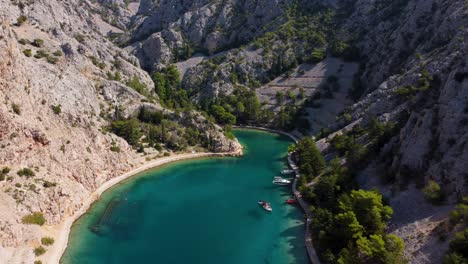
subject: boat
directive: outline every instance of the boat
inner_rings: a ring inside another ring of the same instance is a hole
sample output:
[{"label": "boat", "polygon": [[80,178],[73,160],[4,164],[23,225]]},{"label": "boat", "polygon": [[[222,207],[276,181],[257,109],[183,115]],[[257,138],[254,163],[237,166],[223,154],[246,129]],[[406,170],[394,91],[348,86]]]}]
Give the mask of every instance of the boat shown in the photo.
[{"label": "boat", "polygon": [[296,204],[297,202],[297,200],[295,199],[293,199],[289,198],[291,199],[286,199],[285,203],[286,202],[288,204]]},{"label": "boat", "polygon": [[283,170],[282,169],[281,174],[285,175],[286,174],[290,174],[294,173],[294,170],[284,169],[286,170]]},{"label": "boat", "polygon": [[259,200],[258,203],[263,209],[269,212],[272,212],[272,208],[270,203],[262,200]]},{"label": "boat", "polygon": [[280,178],[275,178],[272,183],[274,184],[281,185],[287,185],[291,183],[291,181],[286,179]]}]

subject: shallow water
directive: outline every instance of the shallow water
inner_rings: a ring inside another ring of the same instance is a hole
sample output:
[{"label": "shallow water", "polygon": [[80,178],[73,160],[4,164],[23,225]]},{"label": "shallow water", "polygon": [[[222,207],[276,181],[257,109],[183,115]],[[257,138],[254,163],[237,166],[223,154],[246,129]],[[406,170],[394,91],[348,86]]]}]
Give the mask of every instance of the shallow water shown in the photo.
[{"label": "shallow water", "polygon": [[[61,261],[66,264],[85,263],[89,264],[102,263],[196,263],[251,264],[267,263],[276,264],[307,263],[307,257],[304,245],[302,213],[299,208],[287,205],[283,201],[290,196],[290,187],[273,186],[271,182],[276,174],[286,166],[286,150],[291,141],[283,136],[265,132],[249,130],[238,130],[234,132],[245,148],[245,156],[238,158],[217,158],[181,161],[163,166],[134,177],[114,187],[102,195],[101,199],[94,204],[87,214],[81,217],[73,226],[68,247]],[[268,213],[257,205],[259,198],[272,202],[273,213]]]}]

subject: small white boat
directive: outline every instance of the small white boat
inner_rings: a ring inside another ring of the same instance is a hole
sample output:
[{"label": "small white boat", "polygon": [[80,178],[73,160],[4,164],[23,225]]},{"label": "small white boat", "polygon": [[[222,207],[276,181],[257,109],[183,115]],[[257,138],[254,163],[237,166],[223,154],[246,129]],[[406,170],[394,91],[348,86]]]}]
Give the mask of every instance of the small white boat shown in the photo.
[{"label": "small white boat", "polygon": [[272,183],[274,184],[281,185],[287,185],[291,183],[291,181],[286,179],[280,178],[279,179],[275,178]]},{"label": "small white boat", "polygon": [[286,174],[290,174],[294,173],[294,170],[284,169],[286,170],[282,170],[281,173],[281,174],[286,175]]},{"label": "small white boat", "polygon": [[259,200],[258,203],[263,209],[269,212],[272,212],[271,204],[265,201],[261,200]]}]

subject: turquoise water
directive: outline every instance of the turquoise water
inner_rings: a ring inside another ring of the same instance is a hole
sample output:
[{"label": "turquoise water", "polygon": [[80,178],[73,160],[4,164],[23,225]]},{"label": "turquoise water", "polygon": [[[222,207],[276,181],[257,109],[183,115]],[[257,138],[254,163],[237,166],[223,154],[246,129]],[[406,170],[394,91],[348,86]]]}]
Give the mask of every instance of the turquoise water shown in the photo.
[{"label": "turquoise water", "polygon": [[[248,130],[236,130],[236,135],[245,148],[245,156],[238,158],[217,158],[182,161],[154,169],[121,183],[103,194],[101,199],[82,217],[73,226],[68,247],[61,262],[67,264],[84,263],[89,264],[100,263],[152,263],[175,264],[179,263],[228,264],[257,264],[266,263],[277,264],[308,263],[304,243],[302,214],[299,208],[287,205],[283,201],[290,196],[290,187],[273,186],[271,182],[276,174],[286,166],[286,147],[292,142],[286,137],[271,133]],[[256,204],[260,198],[272,202],[273,213],[268,213]]]}]

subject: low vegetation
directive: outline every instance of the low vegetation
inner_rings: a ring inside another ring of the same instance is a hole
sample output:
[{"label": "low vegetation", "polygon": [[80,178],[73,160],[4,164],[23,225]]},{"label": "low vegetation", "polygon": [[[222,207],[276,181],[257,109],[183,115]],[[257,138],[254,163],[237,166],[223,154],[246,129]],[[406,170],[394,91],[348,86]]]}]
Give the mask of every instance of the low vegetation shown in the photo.
[{"label": "low vegetation", "polygon": [[58,115],[60,114],[62,110],[61,109],[61,105],[52,105],[51,108],[54,113],[54,114]]},{"label": "low vegetation", "polygon": [[20,177],[24,176],[28,178],[36,176],[35,175],[35,174],[33,170],[29,168],[22,168],[24,169],[20,169],[17,173]]},{"label": "low vegetation", "polygon": [[42,237],[41,240],[41,244],[47,246],[53,245],[52,244],[56,241],[51,237]]},{"label": "low vegetation", "polygon": [[33,251],[35,255],[35,256],[39,256],[44,254],[46,251],[46,249],[44,247],[40,246],[38,247],[36,247]]},{"label": "low vegetation", "polygon": [[34,213],[27,215],[22,218],[22,223],[25,224],[33,224],[42,226],[43,225],[47,222],[46,221],[42,213],[40,212],[34,212]]},{"label": "low vegetation", "polygon": [[14,103],[13,102],[11,106],[13,111],[13,112],[18,115],[22,114],[21,113],[21,110],[19,105]]},{"label": "low vegetation", "polygon": [[133,76],[133,78],[129,79],[126,83],[126,85],[130,87],[139,93],[145,96],[149,96],[146,85],[140,81],[140,80],[137,76]]},{"label": "low vegetation", "polygon": [[75,32],[74,37],[79,43],[83,43],[84,42],[86,38],[83,34],[79,33],[76,33]]},{"label": "low vegetation", "polygon": [[28,57],[32,57],[32,50],[30,49],[25,49],[24,51],[23,49],[23,54]]},{"label": "low vegetation", "polygon": [[451,229],[457,228],[462,231],[456,232],[449,244],[449,250],[446,255],[444,259],[444,264],[461,264],[468,263],[468,204],[468,197],[464,197],[462,203],[458,204],[456,208],[451,212],[450,217],[450,225]]},{"label": "low vegetation", "polygon": [[[364,161],[376,154],[385,143],[398,131],[398,127],[393,122],[385,123],[381,122],[376,119],[372,119],[365,127],[356,126],[350,131],[344,134],[334,136],[331,140],[330,143],[333,149],[337,152],[339,156],[345,157],[349,168],[352,170],[356,170],[360,169],[365,165]],[[366,144],[360,143],[361,139],[365,139]]]},{"label": "low vegetation", "polygon": [[1,170],[0,171],[0,181],[1,181],[5,180],[6,176],[10,171],[10,168],[9,167],[5,167]]},{"label": "low vegetation", "polygon": [[429,180],[425,187],[422,190],[423,193],[425,198],[430,202],[435,204],[439,203],[444,199],[444,195],[443,191],[438,183],[432,180]]},{"label": "low vegetation", "polygon": [[167,149],[178,151],[184,150],[189,146],[198,146],[209,149],[213,148],[213,144],[209,134],[196,124],[191,121],[194,116],[189,110],[183,113],[183,120],[187,120],[187,124],[183,126],[179,123],[168,118],[162,113],[158,111],[152,110],[142,107],[136,117],[126,119],[118,118],[118,120],[112,121],[109,130],[119,136],[123,138],[139,152],[145,151],[143,146],[153,147],[161,152],[163,146]]},{"label": "low vegetation", "polygon": [[27,17],[24,15],[20,15],[17,19],[17,24],[18,26],[22,26],[27,20]]},{"label": "low vegetation", "polygon": [[37,38],[33,40],[31,44],[34,46],[39,48],[43,46],[44,44],[44,40],[40,39],[41,38]]}]

